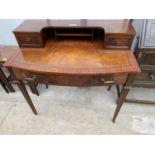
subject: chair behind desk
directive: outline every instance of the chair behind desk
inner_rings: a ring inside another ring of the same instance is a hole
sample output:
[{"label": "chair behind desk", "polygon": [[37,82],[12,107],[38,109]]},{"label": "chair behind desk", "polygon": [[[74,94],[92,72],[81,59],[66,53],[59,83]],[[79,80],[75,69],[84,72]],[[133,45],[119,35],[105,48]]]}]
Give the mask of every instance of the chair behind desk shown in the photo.
[{"label": "chair behind desk", "polygon": [[[3,88],[7,93],[11,92],[15,92],[15,90],[12,85],[12,83],[14,83],[13,79],[10,75],[10,73],[7,77],[3,69],[4,68],[6,69],[3,65],[8,59],[15,55],[17,55],[15,54],[19,51],[17,50],[21,50],[16,46],[0,46],[0,83]],[[32,92],[33,93],[39,96],[39,93],[36,87],[37,87],[37,84],[35,83],[28,83]]]}]

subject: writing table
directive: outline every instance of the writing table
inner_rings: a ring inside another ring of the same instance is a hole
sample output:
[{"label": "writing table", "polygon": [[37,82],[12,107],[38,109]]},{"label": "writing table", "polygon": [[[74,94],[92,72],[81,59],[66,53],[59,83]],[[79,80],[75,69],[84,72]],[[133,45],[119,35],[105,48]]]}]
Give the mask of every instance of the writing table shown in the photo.
[{"label": "writing table", "polygon": [[[118,113],[124,101],[130,86],[129,84],[132,79],[132,76],[140,71],[139,67],[133,54],[129,49],[126,43],[132,38],[133,38],[134,32],[131,31],[132,29],[131,25],[127,24],[128,23],[122,25],[123,21],[111,21],[111,23],[106,21],[98,21],[101,25],[103,22],[106,26],[104,27],[110,27],[112,23],[116,23],[119,27],[118,32],[113,28],[113,33],[108,29],[104,29],[103,27],[94,26],[84,27],[78,26],[78,24],[73,26],[74,21],[70,21],[72,26],[64,26],[66,22],[61,20],[56,23],[60,24],[57,30],[58,26],[54,26],[50,25],[46,31],[41,30],[41,25],[35,28],[32,21],[28,22],[28,26],[23,24],[17,28],[15,34],[21,35],[18,39],[21,49],[17,54],[6,62],[5,66],[9,68],[10,72],[18,82],[18,86],[31,108],[35,115],[37,112],[25,87],[22,81],[25,80],[30,81],[34,81],[38,83],[42,83],[55,85],[68,86],[88,87],[93,86],[102,86],[123,84],[125,85],[122,90],[119,97],[113,119],[114,122]],[[47,38],[45,44],[40,44],[41,42],[37,43],[42,46],[37,46],[34,38],[23,39],[19,38],[21,37],[27,38],[27,35],[24,37],[23,33],[27,33],[25,29],[29,29],[39,31],[39,36]],[[113,38],[113,42],[106,42],[107,38],[105,37],[108,35]],[[91,37],[87,34],[94,34]],[[19,34],[19,33],[23,28],[23,32]],[[110,31],[106,35],[106,30]],[[59,34],[56,38],[55,33]],[[111,47],[107,45],[112,44]],[[124,29],[127,31],[126,33]],[[117,43],[117,39],[119,40]],[[55,23],[56,21],[52,22]]]}]

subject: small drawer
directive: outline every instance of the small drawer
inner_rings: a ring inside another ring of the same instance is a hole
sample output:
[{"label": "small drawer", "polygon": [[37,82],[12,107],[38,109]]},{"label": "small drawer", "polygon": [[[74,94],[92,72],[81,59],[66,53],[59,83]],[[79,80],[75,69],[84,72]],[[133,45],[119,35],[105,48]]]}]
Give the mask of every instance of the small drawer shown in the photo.
[{"label": "small drawer", "polygon": [[42,45],[42,41],[40,36],[36,34],[17,34],[15,35],[17,40],[20,47],[41,47]]},{"label": "small drawer", "polygon": [[132,38],[122,38],[124,37],[120,38],[110,37],[106,37],[105,40],[105,47],[108,48],[117,48],[126,49],[130,49],[131,46]]}]

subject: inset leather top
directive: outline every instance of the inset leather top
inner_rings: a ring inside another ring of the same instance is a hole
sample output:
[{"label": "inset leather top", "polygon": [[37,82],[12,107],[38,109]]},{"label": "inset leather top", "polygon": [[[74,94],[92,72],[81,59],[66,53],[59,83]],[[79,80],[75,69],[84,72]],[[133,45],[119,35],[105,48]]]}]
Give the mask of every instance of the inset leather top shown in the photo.
[{"label": "inset leather top", "polygon": [[33,48],[21,48],[22,51],[18,52],[16,56],[6,62],[5,66],[9,67],[13,67],[27,70],[31,71],[51,73],[66,74],[76,74],[81,75],[85,74],[86,75],[99,74],[122,73],[132,73],[141,72],[132,52],[129,50],[110,50],[102,48],[103,44],[101,41],[93,41],[87,40],[83,41],[73,40],[62,40],[56,41],[51,39],[46,45],[46,47],[41,49]]}]

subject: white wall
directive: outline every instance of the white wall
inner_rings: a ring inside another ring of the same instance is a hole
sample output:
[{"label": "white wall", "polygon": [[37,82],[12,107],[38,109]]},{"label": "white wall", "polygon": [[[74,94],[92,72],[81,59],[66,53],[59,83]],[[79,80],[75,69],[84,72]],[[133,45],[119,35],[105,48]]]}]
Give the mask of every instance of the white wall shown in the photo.
[{"label": "white wall", "polygon": [[15,28],[24,20],[22,19],[0,19],[0,45],[17,45],[17,43],[13,33],[12,32],[14,29]]}]

